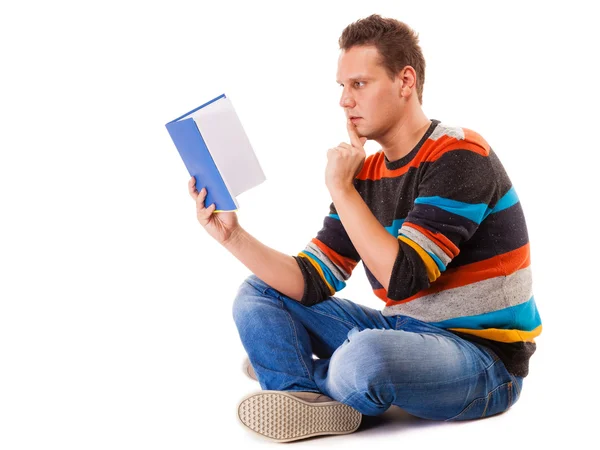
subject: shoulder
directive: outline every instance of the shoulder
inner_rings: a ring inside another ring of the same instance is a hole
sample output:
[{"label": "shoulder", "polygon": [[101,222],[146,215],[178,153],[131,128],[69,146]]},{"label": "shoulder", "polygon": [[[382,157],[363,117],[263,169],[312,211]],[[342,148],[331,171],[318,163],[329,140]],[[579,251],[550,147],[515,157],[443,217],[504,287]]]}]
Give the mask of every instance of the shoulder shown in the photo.
[{"label": "shoulder", "polygon": [[450,152],[460,151],[464,151],[484,157],[489,157],[491,148],[487,141],[478,133],[468,128],[463,127],[447,125],[439,122],[425,143],[426,150],[423,156],[426,162],[433,162]]}]

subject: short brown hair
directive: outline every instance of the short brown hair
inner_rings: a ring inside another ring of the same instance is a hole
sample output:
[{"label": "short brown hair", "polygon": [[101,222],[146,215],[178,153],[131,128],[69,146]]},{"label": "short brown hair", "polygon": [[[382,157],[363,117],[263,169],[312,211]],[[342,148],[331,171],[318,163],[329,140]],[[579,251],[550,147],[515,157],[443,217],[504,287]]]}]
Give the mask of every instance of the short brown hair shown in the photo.
[{"label": "short brown hair", "polygon": [[408,25],[395,19],[389,18],[383,18],[379,15],[374,14],[366,18],[361,19],[347,26],[343,31],[339,39],[339,45],[341,50],[348,50],[352,47],[364,45],[375,45],[382,58],[381,63],[392,80],[407,64],[414,68],[417,76],[416,85],[419,103],[422,104],[422,98],[425,75],[425,60],[419,45],[418,35]]}]

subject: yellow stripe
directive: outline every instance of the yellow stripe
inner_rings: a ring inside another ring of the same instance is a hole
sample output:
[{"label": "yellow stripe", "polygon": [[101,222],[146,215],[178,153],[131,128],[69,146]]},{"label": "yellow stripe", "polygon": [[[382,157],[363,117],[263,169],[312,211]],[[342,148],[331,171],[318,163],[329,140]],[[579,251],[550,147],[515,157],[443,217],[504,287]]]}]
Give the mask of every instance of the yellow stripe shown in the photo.
[{"label": "yellow stripe", "polygon": [[325,282],[329,289],[330,293],[330,295],[334,295],[335,293],[335,289],[329,284],[324,275],[321,267],[311,258],[303,252],[299,252],[298,256],[307,259],[319,273],[323,281]]},{"label": "yellow stripe", "polygon": [[540,336],[542,329],[542,325],[540,325],[531,331],[526,331],[514,329],[502,329],[492,328],[481,330],[458,328],[450,328],[447,330],[470,334],[495,341],[507,343],[520,342],[533,342],[535,337]]},{"label": "yellow stripe", "polygon": [[398,236],[398,239],[401,240],[413,248],[419,255],[423,261],[425,265],[429,280],[431,282],[435,281],[441,274],[437,265],[433,259],[417,244],[413,241],[409,239],[404,236]]}]

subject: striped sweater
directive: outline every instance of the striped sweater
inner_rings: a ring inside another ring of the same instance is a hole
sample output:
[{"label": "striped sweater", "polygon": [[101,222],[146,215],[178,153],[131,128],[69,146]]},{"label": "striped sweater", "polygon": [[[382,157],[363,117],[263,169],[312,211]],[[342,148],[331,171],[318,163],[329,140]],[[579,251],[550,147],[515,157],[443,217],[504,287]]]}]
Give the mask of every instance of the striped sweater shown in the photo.
[{"label": "striped sweater", "polygon": [[[387,292],[363,262],[366,274],[376,296],[386,303],[381,313],[386,316],[405,315],[446,329],[465,339],[487,346],[497,354],[512,374],[524,377],[528,374],[529,359],[536,347],[534,339],[542,332],[541,320],[533,297],[529,241],[525,219],[518,197],[498,157],[482,137],[470,129],[445,126],[434,119],[426,134],[410,153],[396,161],[389,161],[382,150],[366,158],[364,165],[354,181],[354,186],[379,222],[399,241],[399,251],[394,264]],[[325,217],[322,229],[295,258],[303,274],[306,286],[300,303],[310,306],[322,301],[344,288],[360,259],[331,202],[329,215]]]}]

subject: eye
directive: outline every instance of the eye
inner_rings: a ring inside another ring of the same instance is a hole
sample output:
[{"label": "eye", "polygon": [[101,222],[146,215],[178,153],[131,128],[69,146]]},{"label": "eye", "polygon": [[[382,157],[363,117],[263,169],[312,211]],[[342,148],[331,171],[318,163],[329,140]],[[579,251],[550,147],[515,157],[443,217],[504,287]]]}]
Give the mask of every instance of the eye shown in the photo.
[{"label": "eye", "polygon": [[[361,87],[356,85],[363,83],[362,84],[364,85],[367,82],[361,81],[357,81],[352,84],[356,87]],[[340,87],[344,87],[344,84],[338,83]]]}]

